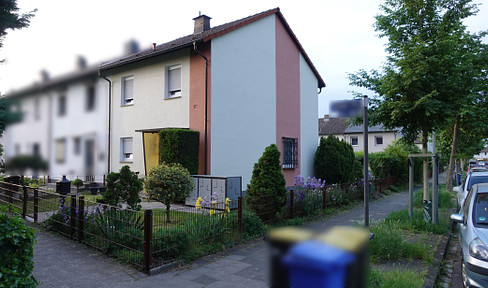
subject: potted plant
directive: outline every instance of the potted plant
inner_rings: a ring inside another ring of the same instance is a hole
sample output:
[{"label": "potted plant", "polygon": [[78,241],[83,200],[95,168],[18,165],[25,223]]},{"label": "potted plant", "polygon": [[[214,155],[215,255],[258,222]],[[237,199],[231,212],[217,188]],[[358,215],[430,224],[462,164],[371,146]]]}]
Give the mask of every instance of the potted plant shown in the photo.
[{"label": "potted plant", "polygon": [[75,179],[72,183],[75,187],[76,185],[77,190],[77,194],[79,192],[79,188],[84,185],[83,181],[80,179],[79,178]]}]

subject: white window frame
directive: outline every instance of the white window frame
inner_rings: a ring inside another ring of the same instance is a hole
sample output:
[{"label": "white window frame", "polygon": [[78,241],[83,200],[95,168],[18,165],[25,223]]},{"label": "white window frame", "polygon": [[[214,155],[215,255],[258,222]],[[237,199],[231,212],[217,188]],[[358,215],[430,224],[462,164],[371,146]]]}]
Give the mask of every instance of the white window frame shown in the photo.
[{"label": "white window frame", "polygon": [[[121,78],[121,106],[126,106],[133,105],[134,103],[135,78],[134,75],[129,75]],[[126,86],[126,81],[128,81],[131,80],[132,82],[132,95],[129,95],[132,97],[127,97]]]},{"label": "white window frame", "polygon": [[[120,162],[133,162],[133,138],[131,137],[121,137],[120,140]],[[129,148],[131,149],[128,149],[129,147],[126,146],[128,141],[130,141],[132,147]]]},{"label": "white window frame", "polygon": [[[382,136],[375,136],[375,146],[382,146],[384,143],[384,137]],[[381,138],[381,144],[378,144],[378,139]]]},{"label": "white window frame", "polygon": [[[360,146],[359,145],[359,140],[357,136],[351,136],[350,139],[351,146],[356,147]],[[353,144],[353,139],[357,140],[356,141],[356,144]]]},{"label": "white window frame", "polygon": [[[181,97],[182,93],[182,65],[180,64],[176,64],[174,65],[170,65],[166,66],[165,73],[165,84],[166,82],[165,89],[165,99],[170,99],[177,98]],[[173,91],[170,91],[170,71],[173,70],[177,70],[175,69],[180,69],[180,74],[179,89],[173,89]]]}]

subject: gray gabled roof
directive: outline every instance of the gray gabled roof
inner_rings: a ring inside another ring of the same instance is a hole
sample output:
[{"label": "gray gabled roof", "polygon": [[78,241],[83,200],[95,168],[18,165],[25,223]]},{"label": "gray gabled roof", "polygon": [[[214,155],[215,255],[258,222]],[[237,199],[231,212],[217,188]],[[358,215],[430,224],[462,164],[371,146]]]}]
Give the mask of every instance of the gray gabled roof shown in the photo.
[{"label": "gray gabled roof", "polygon": [[147,49],[122,58],[117,59],[113,61],[105,62],[100,64],[99,70],[102,75],[106,73],[106,71],[132,63],[168,53],[188,47],[192,47],[194,42],[206,42],[212,39],[220,36],[256,21],[273,14],[276,14],[283,24],[295,44],[302,54],[306,61],[318,80],[318,88],[322,88],[325,87],[325,83],[318,72],[284,18],[279,8],[274,8],[242,19],[231,22],[211,28],[202,32],[188,35],[157,46],[153,49]]},{"label": "gray gabled roof", "polygon": [[[319,135],[327,135],[334,134],[332,135],[343,134],[350,134],[363,133],[363,125],[352,125],[348,124],[348,118],[332,118],[328,119],[324,118],[319,118]],[[383,125],[376,125],[368,127],[368,132],[371,133],[394,132],[398,132],[402,129],[398,128],[390,129],[385,129]]]},{"label": "gray gabled roof", "polygon": [[318,128],[319,126],[319,135],[341,134],[344,134],[345,131],[348,126],[347,119],[348,118],[334,118],[328,119],[320,118]]},{"label": "gray gabled roof", "polygon": [[[383,125],[381,124],[379,125],[369,126],[368,128],[368,132],[371,133],[393,132],[397,132],[401,130],[399,128],[389,129],[385,129]],[[350,126],[345,129],[344,134],[348,134],[363,133],[363,124],[360,125]]]}]

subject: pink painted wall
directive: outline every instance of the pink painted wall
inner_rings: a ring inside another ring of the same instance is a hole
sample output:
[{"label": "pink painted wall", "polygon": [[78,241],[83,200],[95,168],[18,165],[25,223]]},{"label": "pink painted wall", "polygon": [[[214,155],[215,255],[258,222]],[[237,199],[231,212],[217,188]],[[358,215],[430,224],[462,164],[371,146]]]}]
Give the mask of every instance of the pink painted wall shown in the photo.
[{"label": "pink painted wall", "polygon": [[[298,138],[298,158],[300,161],[300,80],[300,54],[299,50],[277,16],[275,17],[276,25],[276,81],[276,110],[276,126],[276,144],[283,155],[282,137]],[[293,185],[294,177],[300,173],[300,165],[296,169],[282,169],[287,185]],[[283,156],[281,160],[283,163]]]},{"label": "pink painted wall", "polygon": [[[190,57],[190,103],[189,107],[190,111],[189,115],[190,117],[189,122],[191,130],[200,131],[199,156],[199,169],[198,174],[203,175],[205,170],[205,89],[205,62],[203,58],[192,49],[191,48]],[[210,146],[211,132],[210,117],[211,113],[210,109],[211,89],[210,91],[211,75],[211,46],[209,42],[203,44],[199,44],[199,50],[208,58],[208,64],[207,109],[207,161],[207,173],[210,173],[211,164],[210,161]]]}]

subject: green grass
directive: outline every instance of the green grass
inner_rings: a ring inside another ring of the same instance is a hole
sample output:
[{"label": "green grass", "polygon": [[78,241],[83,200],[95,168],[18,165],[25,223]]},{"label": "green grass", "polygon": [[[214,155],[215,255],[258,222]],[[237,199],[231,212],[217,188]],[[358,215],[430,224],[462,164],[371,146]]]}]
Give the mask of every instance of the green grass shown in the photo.
[{"label": "green grass", "polygon": [[402,236],[402,229],[394,222],[388,222],[384,222],[374,223],[370,228],[370,232],[374,233],[374,237],[370,242],[370,257],[371,261],[376,262],[394,260],[401,258],[430,260],[432,256],[430,247],[421,242],[413,242],[404,240]]},{"label": "green grass", "polygon": [[[410,221],[408,212],[407,208],[403,210],[395,211],[389,214],[385,219],[385,223],[395,223],[396,226],[401,229],[407,230],[414,233],[429,232],[436,234],[446,234],[449,230],[449,219],[444,218],[439,216],[439,224],[436,225],[431,222],[425,222],[423,218],[423,211],[419,209],[414,209],[413,214],[412,221]],[[441,213],[438,214],[441,215]]]},{"label": "green grass", "polygon": [[377,269],[370,269],[369,282],[368,288],[420,288],[423,286],[424,278],[423,276],[414,271],[406,269],[397,269],[390,271],[385,272],[381,272]]},{"label": "green grass", "polygon": [[[454,193],[445,190],[445,185],[440,185],[439,187],[438,194],[438,198],[439,208],[453,208],[457,205],[453,202],[453,198],[455,200],[456,195]],[[414,192],[414,207],[418,208],[422,208],[423,206],[423,189],[420,189]],[[432,199],[432,189],[429,189],[429,199]]]}]

